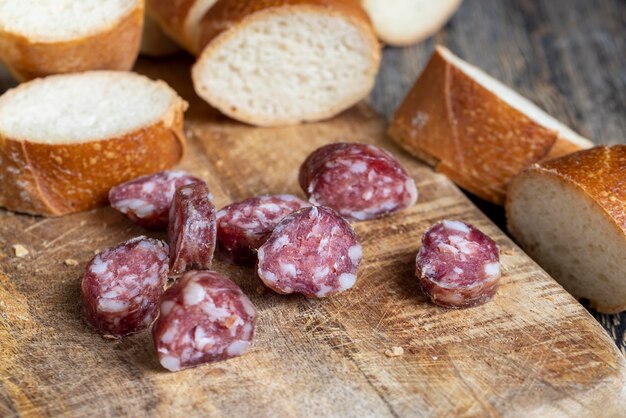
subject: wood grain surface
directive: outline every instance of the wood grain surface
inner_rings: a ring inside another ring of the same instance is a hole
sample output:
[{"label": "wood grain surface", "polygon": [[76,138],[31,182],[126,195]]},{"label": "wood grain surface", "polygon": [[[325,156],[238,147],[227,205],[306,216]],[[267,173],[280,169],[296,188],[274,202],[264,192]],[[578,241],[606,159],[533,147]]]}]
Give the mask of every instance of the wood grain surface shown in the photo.
[{"label": "wood grain surface", "polygon": [[[412,48],[385,48],[382,68],[371,100],[373,107],[389,119],[425,65],[436,43],[446,45],[455,53],[512,87],[573,129],[598,144],[626,143],[626,0],[464,0],[460,9],[444,29],[433,38]],[[603,315],[590,311],[609,332],[622,352],[626,355],[626,312],[618,315]],[[503,209],[469,196],[500,228],[505,229]]]},{"label": "wood grain surface", "polygon": [[[216,263],[215,268],[231,276],[253,300],[259,315],[255,347],[243,357],[178,373],[168,373],[159,366],[148,332],[117,341],[105,340],[83,324],[80,305],[80,283],[84,265],[98,250],[145,232],[108,207],[61,218],[45,219],[0,212],[0,237],[3,256],[0,283],[0,416],[244,416],[351,416],[355,417],[454,416],[619,416],[625,398],[626,362],[602,327],[581,306],[498,230],[450,181],[406,155],[385,136],[386,122],[364,104],[329,122],[278,129],[254,129],[226,119],[193,96],[187,70],[190,60],[174,61],[140,61],[138,71],[166,80],[191,102],[186,129],[190,147],[182,167],[208,181],[218,206],[259,193],[301,193],[297,184],[297,168],[309,152],[326,143],[347,140],[379,144],[395,153],[417,182],[421,198],[416,206],[396,216],[355,225],[364,249],[364,260],[355,289],[326,300],[308,300],[300,296],[277,296],[262,289],[251,269]],[[444,217],[469,221],[493,237],[501,245],[503,270],[501,289],[493,301],[481,307],[465,310],[447,310],[430,305],[420,293],[414,274],[414,260],[423,230]],[[12,254],[11,245],[22,244],[30,253],[19,259]],[[404,355],[393,357],[384,354],[394,347],[403,347]]]}]

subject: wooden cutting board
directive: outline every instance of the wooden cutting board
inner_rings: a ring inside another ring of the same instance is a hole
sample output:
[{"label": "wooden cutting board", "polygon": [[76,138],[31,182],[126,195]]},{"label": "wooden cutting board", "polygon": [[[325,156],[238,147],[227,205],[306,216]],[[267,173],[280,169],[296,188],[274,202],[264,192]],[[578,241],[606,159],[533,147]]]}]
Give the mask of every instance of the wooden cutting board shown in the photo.
[{"label": "wooden cutting board", "polygon": [[[215,263],[215,269],[230,275],[250,296],[258,311],[256,346],[243,357],[174,374],[164,371],[157,362],[149,332],[116,341],[104,340],[82,322],[79,299],[82,270],[94,252],[145,232],[108,207],[52,220],[0,212],[1,267],[0,286],[0,416],[58,416],[252,416],[377,416],[618,416],[623,413],[626,372],[625,360],[600,325],[572,298],[477,210],[451,182],[406,155],[385,136],[386,123],[364,104],[329,122],[277,129],[255,129],[225,119],[194,97],[188,77],[188,62],[181,58],[170,62],[141,61],[138,69],[154,78],[165,78],[191,102],[187,126],[189,152],[181,166],[207,181],[219,206],[260,193],[301,193],[297,184],[297,169],[308,153],[323,144],[338,141],[360,141],[379,145],[394,152],[416,180],[420,194],[418,205],[393,217],[355,224],[365,257],[355,289],[327,300],[309,300],[299,296],[278,296],[263,290],[251,269]],[[500,291],[489,305],[466,310],[446,310],[430,305],[420,293],[414,274],[414,261],[421,235],[429,225],[446,217],[471,222],[496,239],[502,248],[503,277]],[[30,253],[21,259],[14,256],[11,245],[23,244]],[[392,357],[384,353],[394,347],[403,347],[404,355]]]}]

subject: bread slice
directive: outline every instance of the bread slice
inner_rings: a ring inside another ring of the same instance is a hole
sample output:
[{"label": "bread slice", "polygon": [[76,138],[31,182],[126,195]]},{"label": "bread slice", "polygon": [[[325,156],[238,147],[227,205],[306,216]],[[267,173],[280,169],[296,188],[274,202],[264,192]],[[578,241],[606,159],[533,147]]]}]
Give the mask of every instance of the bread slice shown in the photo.
[{"label": "bread slice", "polygon": [[209,9],[214,5],[217,0],[147,0],[147,7],[150,13],[166,33],[180,45],[195,56],[201,52],[200,43],[200,21]]},{"label": "bread slice", "polygon": [[367,96],[374,84],[380,61],[380,46],[366,13],[356,0],[241,0],[236,2],[221,0],[212,7],[201,22],[202,38],[201,44],[206,46],[193,68],[192,76],[196,92],[210,104],[235,119],[255,125],[264,126],[286,125],[327,119],[348,108]]},{"label": "bread slice", "polygon": [[163,31],[156,21],[148,14],[145,14],[140,52],[142,55],[156,57],[161,57],[170,55],[180,50],[180,46],[167,35]]},{"label": "bread slice", "polygon": [[144,0],[57,0],[53,1],[37,0],[2,0],[0,4],[0,55],[11,72],[20,80],[28,80],[45,75],[99,69],[128,70],[132,68],[138,54],[140,45],[144,8]]},{"label": "bread slice", "polygon": [[451,17],[461,4],[462,0],[362,0],[363,5],[372,20],[379,38],[388,45],[397,46],[405,46],[419,43],[439,31]]},{"label": "bread slice", "polygon": [[601,313],[616,313],[626,310],[626,144],[610,147],[605,146],[579,152],[557,159],[534,165],[516,178],[512,183],[506,205],[508,225],[512,234],[529,255],[533,258],[575,297],[588,299],[593,307]]},{"label": "bread slice", "polygon": [[437,47],[430,61],[394,116],[389,133],[402,147],[449,177],[461,187],[486,200],[500,205],[504,203],[507,187],[514,176],[532,164],[548,157],[556,157],[576,150],[593,147],[593,143],[581,137],[514,91],[454,55],[447,48]]},{"label": "bread slice", "polygon": [[171,88],[161,81],[156,82],[135,73],[108,71],[93,71],[81,73],[51,76],[24,83],[0,96],[0,206],[19,212],[42,215],[55,216],[88,209],[107,201],[107,193],[111,187],[138,176],[170,168],[180,160],[186,147],[183,132],[183,113],[187,105]]}]

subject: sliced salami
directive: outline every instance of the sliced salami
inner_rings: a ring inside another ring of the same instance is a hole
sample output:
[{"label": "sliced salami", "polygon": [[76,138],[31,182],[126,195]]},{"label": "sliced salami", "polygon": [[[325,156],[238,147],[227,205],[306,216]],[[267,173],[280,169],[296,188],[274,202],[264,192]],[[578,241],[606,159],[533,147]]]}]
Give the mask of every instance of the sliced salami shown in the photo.
[{"label": "sliced salami", "polygon": [[160,230],[167,228],[169,211],[176,188],[197,182],[203,181],[182,171],[164,171],[155,174],[142,176],[114,187],[109,191],[109,201],[112,207],[122,213],[134,222],[146,228]]},{"label": "sliced salami", "polygon": [[451,308],[465,308],[483,304],[492,299],[498,289],[500,274],[499,247],[492,239],[473,226],[459,221],[451,221],[447,220],[436,224],[426,231],[422,239],[422,244],[416,259],[416,273],[423,293],[430,298],[432,302],[438,305]]},{"label": "sliced salami", "polygon": [[170,274],[178,275],[190,270],[198,270],[209,269],[212,263],[216,244],[216,212],[212,196],[205,182],[199,182],[177,188],[170,210],[168,230],[168,236],[170,248]]},{"label": "sliced salami", "polygon": [[158,314],[158,303],[167,282],[168,264],[168,248],[164,242],[143,237],[138,237],[97,254],[88,264],[83,277],[81,289],[84,310],[87,323],[105,336],[120,337],[139,332],[149,327]]},{"label": "sliced salami", "polygon": [[248,298],[235,283],[218,273],[211,271],[191,271],[186,273],[171,287],[165,292],[160,305],[160,315],[153,327],[153,339],[159,360],[163,367],[171,371],[176,371],[197,366],[204,363],[220,361],[244,354],[252,344],[255,324],[255,309]]},{"label": "sliced salami", "polygon": [[312,204],[331,207],[349,220],[365,220],[381,217],[411,206],[417,201],[418,194],[414,181],[392,155],[383,149],[370,145],[355,143],[335,143],[320,148],[312,153],[300,167],[299,183]]},{"label": "sliced salami", "polygon": [[266,286],[280,294],[301,293],[308,297],[321,298],[342,292],[353,287],[356,282],[358,267],[362,258],[362,249],[350,224],[329,207],[311,207],[301,209],[286,217],[279,223],[265,243],[259,248],[257,270],[259,277]]},{"label": "sliced salami", "polygon": [[272,195],[255,197],[226,206],[217,213],[217,237],[219,253],[227,259],[240,264],[253,264],[256,260],[256,251],[266,240],[279,222],[286,216],[297,210],[311,206],[308,202],[291,195]]}]

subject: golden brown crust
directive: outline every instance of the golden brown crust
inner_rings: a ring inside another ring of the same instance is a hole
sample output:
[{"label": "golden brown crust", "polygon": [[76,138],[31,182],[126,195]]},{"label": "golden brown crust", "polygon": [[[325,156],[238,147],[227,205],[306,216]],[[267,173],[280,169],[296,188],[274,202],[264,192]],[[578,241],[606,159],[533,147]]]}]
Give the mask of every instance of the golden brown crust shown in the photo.
[{"label": "golden brown crust", "polygon": [[573,185],[580,189],[594,202],[601,207],[606,216],[626,235],[626,145],[616,145],[611,147],[603,146],[581,151],[559,158],[534,165],[531,169],[558,176],[568,183]]},{"label": "golden brown crust", "polygon": [[286,6],[306,6],[326,8],[330,11],[344,13],[366,24],[374,34],[370,19],[360,4],[360,0],[240,0],[236,1],[228,0],[219,0],[205,15],[201,22],[201,28],[200,45],[203,48],[216,37],[249,16],[258,12],[268,9]]},{"label": "golden brown crust", "polygon": [[146,7],[152,18],[157,21],[163,30],[178,43],[190,52],[195,53],[195,42],[187,37],[185,25],[189,12],[194,5],[199,0],[146,0]]},{"label": "golden brown crust", "polygon": [[493,94],[447,60],[438,47],[425,69],[394,116],[390,132],[395,141],[412,154],[424,160],[449,177],[461,187],[482,198],[497,204],[503,204],[508,186],[514,176],[532,164],[547,157],[557,142],[556,155],[581,148],[558,137],[558,133],[540,125]]},{"label": "golden brown crust", "polygon": [[0,54],[3,58],[5,64],[18,80],[24,81],[48,75],[99,69],[122,70],[130,70],[133,66],[139,52],[142,31],[144,7],[141,0],[137,7],[112,27],[98,33],[71,41],[50,42],[32,41],[21,35],[0,31]]},{"label": "golden brown crust", "polygon": [[6,186],[0,192],[0,205],[12,211],[49,216],[58,216],[93,208],[106,202],[109,189],[118,184],[138,176],[170,168],[180,161],[185,151],[185,140],[183,132],[183,113],[187,104],[178,98],[166,117],[156,123],[120,137],[79,144],[59,144],[55,145],[23,141],[5,137],[0,133],[0,182]]}]

